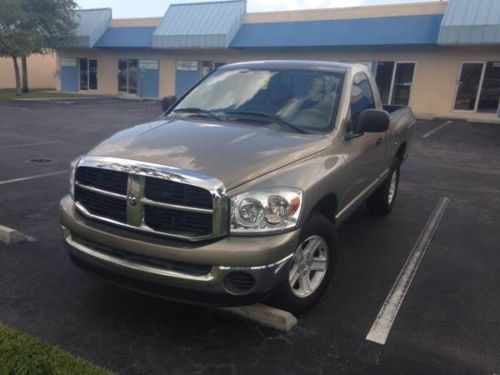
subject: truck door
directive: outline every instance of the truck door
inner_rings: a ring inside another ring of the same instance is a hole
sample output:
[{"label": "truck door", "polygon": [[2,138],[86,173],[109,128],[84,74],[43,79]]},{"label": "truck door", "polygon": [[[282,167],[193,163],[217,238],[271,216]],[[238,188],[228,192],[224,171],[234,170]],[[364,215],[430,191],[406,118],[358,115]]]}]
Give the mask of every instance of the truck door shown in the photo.
[{"label": "truck door", "polygon": [[345,129],[346,165],[346,172],[347,176],[344,196],[342,200],[342,205],[346,205],[359,197],[370,185],[374,183],[385,168],[386,144],[386,133],[374,133],[354,134],[354,125],[358,120],[360,115],[364,110],[376,108],[374,96],[369,79],[364,73],[357,73],[353,79],[350,97],[350,118]]}]

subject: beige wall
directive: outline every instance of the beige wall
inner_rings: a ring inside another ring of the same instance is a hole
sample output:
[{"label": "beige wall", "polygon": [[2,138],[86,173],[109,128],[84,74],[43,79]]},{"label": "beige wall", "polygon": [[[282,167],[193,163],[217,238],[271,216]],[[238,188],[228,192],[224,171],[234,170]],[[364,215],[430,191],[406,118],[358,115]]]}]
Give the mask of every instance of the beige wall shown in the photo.
[{"label": "beige wall", "polygon": [[[28,58],[28,70],[29,84],[31,88],[35,89],[39,88],[50,89],[56,88],[56,55],[52,53],[51,54],[41,55],[33,55]],[[0,58],[0,89],[11,89],[15,88],[15,79],[13,62],[11,58]]]},{"label": "beige wall", "polygon": [[111,27],[135,27],[158,26],[162,19],[161,17],[152,17],[148,18],[131,18],[111,19]]},{"label": "beige wall", "polygon": [[420,117],[449,117],[491,120],[497,118],[493,114],[457,112],[452,110],[455,96],[456,85],[462,61],[500,61],[500,50],[496,48],[457,48],[430,47],[422,48],[390,49],[386,48],[329,50],[323,49],[294,50],[290,49],[274,50],[213,50],[185,51],[181,50],[168,52],[164,51],[103,51],[96,50],[64,52],[63,57],[97,57],[99,66],[98,72],[99,88],[95,93],[100,94],[117,94],[117,66],[119,58],[155,58],[160,60],[160,96],[172,95],[175,91],[175,64],[177,60],[204,60],[220,62],[231,62],[272,59],[296,59],[338,61],[409,61],[416,62],[416,67],[410,103],[415,113]]},{"label": "beige wall", "polygon": [[444,14],[448,2],[429,2],[427,3],[417,3],[370,6],[361,6],[346,8],[316,9],[304,10],[249,13],[245,14],[244,23],[251,23],[284,22],[291,21],[331,20],[338,19],[347,19],[366,18],[381,17],[400,16],[417,15]]}]

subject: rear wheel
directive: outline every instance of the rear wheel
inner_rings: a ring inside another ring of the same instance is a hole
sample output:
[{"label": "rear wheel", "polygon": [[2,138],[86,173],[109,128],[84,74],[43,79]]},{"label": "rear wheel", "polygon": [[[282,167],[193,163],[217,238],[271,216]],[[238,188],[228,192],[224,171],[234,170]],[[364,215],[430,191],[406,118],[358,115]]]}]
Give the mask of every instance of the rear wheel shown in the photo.
[{"label": "rear wheel", "polygon": [[270,302],[276,306],[296,314],[303,313],[316,304],[328,286],[332,277],[335,264],[336,248],[336,239],[334,227],[330,221],[318,213],[313,212],[302,228],[299,244],[295,250],[289,269],[287,280],[278,287],[274,292]]},{"label": "rear wheel", "polygon": [[393,164],[393,165],[385,181],[370,197],[367,202],[367,205],[371,213],[382,216],[388,215],[392,210],[396,200],[399,185],[400,167],[400,163],[397,159]]}]

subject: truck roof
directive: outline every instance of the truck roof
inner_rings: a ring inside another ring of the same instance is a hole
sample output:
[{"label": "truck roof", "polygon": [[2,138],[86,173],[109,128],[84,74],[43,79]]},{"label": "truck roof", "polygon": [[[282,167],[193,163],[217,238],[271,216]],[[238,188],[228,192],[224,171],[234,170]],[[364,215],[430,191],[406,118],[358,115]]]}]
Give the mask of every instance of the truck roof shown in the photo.
[{"label": "truck roof", "polygon": [[237,68],[256,69],[287,69],[310,70],[314,70],[329,71],[339,73],[345,73],[357,65],[337,62],[319,61],[295,60],[264,60],[262,61],[254,61],[237,63],[225,65],[219,69],[233,69]]}]

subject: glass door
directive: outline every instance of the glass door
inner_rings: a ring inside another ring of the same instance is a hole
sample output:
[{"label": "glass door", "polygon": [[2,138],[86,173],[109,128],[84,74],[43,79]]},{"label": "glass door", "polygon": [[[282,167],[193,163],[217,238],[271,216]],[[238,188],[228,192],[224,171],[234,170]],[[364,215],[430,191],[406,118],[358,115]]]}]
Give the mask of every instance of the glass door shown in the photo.
[{"label": "glass door", "polygon": [[138,68],[139,63],[137,59],[120,59],[118,62],[118,91],[133,94],[137,94]]},{"label": "glass door", "polygon": [[411,62],[397,62],[395,68],[391,98],[391,105],[408,105],[410,100],[411,90],[414,74],[415,67],[415,63]]},{"label": "glass door", "polygon": [[485,64],[482,62],[478,63],[474,62],[466,62],[462,63],[460,77],[457,83],[457,93],[454,108],[455,110],[470,111],[476,111],[478,99],[478,94],[483,74]]}]

